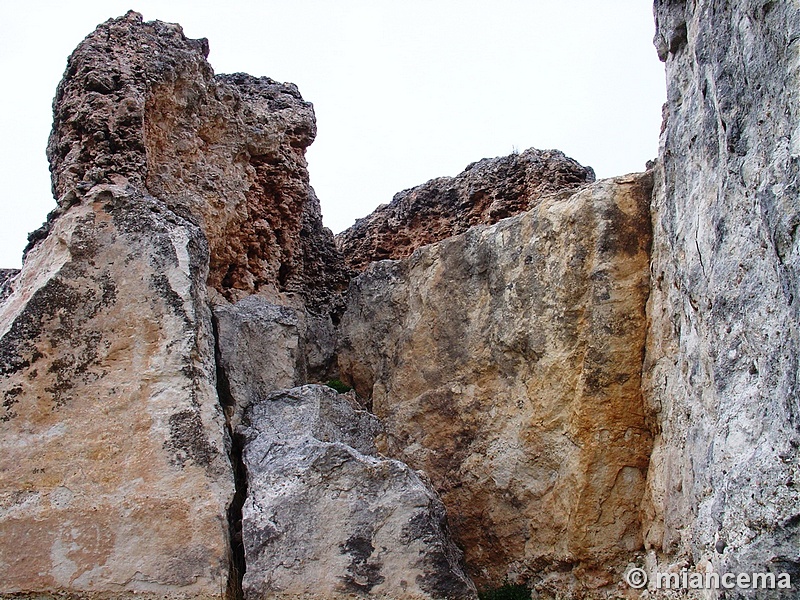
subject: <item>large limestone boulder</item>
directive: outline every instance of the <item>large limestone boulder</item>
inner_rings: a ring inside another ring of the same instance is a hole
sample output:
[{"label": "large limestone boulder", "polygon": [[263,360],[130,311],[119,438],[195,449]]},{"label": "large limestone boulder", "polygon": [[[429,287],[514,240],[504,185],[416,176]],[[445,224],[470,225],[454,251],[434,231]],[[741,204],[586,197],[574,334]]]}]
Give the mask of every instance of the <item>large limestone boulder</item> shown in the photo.
[{"label": "large limestone boulder", "polygon": [[432,489],[407,464],[377,456],[373,438],[380,428],[377,418],[353,405],[353,400],[324,386],[311,385],[274,393],[250,405],[238,433],[243,437],[243,461],[247,471],[247,499],[243,508],[242,532],[247,568],[243,582],[245,599],[326,599],[359,597],[395,599],[464,599],[477,597],[473,585],[460,569],[460,553],[448,536],[444,507]]},{"label": "large limestone boulder", "polygon": [[544,196],[560,192],[567,193],[595,180],[594,172],[556,150],[539,150],[532,148],[519,154],[476,161],[455,177],[441,177],[395,195],[390,204],[380,206],[372,213],[336,236],[336,242],[348,266],[361,271],[370,263],[379,260],[405,258],[417,248],[462,233],[476,224],[492,224],[502,219],[528,210]]},{"label": "large limestone boulder", "polygon": [[797,2],[699,0],[692,3],[658,0],[656,45],[667,71],[667,100],[653,207],[653,285],[648,308],[650,322],[644,376],[648,409],[657,432],[648,480],[645,540],[653,568],[679,564],[715,569],[719,572],[787,572],[800,582],[800,454],[800,399],[798,388],[800,345],[800,242],[797,225],[800,221],[800,42],[800,7]]},{"label": "large limestone boulder", "polygon": [[231,555],[229,513],[235,529],[234,472],[228,454],[230,440],[218,396],[210,295],[219,306],[256,292],[277,302],[313,312],[324,330],[342,269],[330,232],[322,227],[318,203],[309,185],[304,153],[315,132],[313,110],[293,85],[243,75],[215,76],[206,59],[207,41],[187,39],[178,25],[144,21],[132,12],[101,25],[73,52],[54,101],[54,127],[48,148],[57,206],[43,227],[31,235],[21,272],[0,275],[0,435],[0,594],[22,593],[121,598],[134,594],[163,598],[217,598],[236,587],[236,572],[228,580]]},{"label": "large limestone boulder", "polygon": [[507,581],[527,583],[543,592],[559,590],[576,598],[619,582],[621,569],[642,544],[639,514],[652,439],[644,418],[640,376],[646,326],[644,307],[649,289],[650,220],[648,211],[652,182],[650,173],[600,181],[566,198],[559,195],[543,198],[533,210],[419,249],[405,260],[375,262],[351,283],[341,327],[340,368],[385,424],[380,450],[426,472],[445,502],[455,537],[465,550],[468,569],[480,587],[498,587]]},{"label": "large limestone boulder", "polygon": [[163,203],[128,186],[98,185],[52,224],[49,235],[28,253],[24,268],[13,283],[14,289],[0,310],[0,593],[68,590],[78,594],[139,592],[157,598],[219,596],[228,578],[229,540],[226,512],[235,488],[224,436],[224,420],[216,395],[211,322],[206,296],[208,248],[200,228],[166,208]]}]

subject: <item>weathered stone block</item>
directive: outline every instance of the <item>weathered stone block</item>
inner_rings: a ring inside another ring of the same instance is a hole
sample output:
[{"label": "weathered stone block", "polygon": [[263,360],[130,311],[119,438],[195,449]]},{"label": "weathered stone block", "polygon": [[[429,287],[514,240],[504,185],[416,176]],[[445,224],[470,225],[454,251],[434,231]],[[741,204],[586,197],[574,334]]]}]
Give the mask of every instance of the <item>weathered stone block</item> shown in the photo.
[{"label": "weathered stone block", "polygon": [[460,553],[448,536],[443,505],[436,494],[408,465],[376,455],[373,437],[381,429],[376,417],[352,405],[353,400],[326,387],[310,385],[276,393],[249,406],[239,433],[244,439],[243,460],[247,470],[248,494],[243,510],[243,536],[247,569],[243,583],[245,598],[327,599],[355,597],[421,599],[464,599],[477,597],[473,585],[460,569]]},{"label": "weathered stone block", "polygon": [[479,586],[496,587],[508,580],[526,581],[541,588],[582,591],[620,582],[619,571],[642,545],[639,511],[652,439],[644,418],[640,376],[646,326],[644,309],[649,287],[651,174],[640,174],[598,182],[568,197],[549,197],[527,212],[420,249],[404,260],[375,262],[351,283],[341,327],[340,368],[383,421],[386,430],[379,449],[427,473],[442,496],[457,540],[465,549],[468,568]]}]

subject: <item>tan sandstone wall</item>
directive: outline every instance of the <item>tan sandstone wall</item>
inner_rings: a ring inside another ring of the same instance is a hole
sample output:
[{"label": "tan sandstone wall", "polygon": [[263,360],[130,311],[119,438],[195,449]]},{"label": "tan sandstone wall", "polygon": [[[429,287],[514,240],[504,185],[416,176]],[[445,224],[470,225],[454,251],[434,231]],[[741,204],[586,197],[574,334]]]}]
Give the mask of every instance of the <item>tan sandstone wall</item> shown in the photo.
[{"label": "tan sandstone wall", "polygon": [[643,416],[640,374],[646,327],[644,308],[649,289],[650,220],[648,210],[652,180],[647,173],[598,182],[568,197],[546,197],[531,211],[419,249],[405,260],[375,262],[351,283],[341,327],[340,368],[385,424],[382,451],[427,472],[445,502],[454,534],[466,553],[467,565],[479,588],[501,586],[505,581],[526,582],[541,590],[568,590],[578,598],[619,582],[619,572],[641,545],[639,509],[652,441]]}]

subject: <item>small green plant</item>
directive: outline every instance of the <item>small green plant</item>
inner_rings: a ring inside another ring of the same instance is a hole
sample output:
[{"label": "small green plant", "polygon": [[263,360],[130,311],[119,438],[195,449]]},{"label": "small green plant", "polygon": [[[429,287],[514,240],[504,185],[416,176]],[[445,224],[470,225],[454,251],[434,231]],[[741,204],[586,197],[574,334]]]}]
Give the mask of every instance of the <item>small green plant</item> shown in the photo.
[{"label": "small green plant", "polygon": [[479,600],[531,600],[531,592],[525,585],[515,585],[507,584],[499,588],[484,591],[479,593]]},{"label": "small green plant", "polygon": [[331,388],[335,390],[340,394],[345,393],[353,389],[353,388],[347,385],[339,379],[332,379],[327,382],[326,385]]}]

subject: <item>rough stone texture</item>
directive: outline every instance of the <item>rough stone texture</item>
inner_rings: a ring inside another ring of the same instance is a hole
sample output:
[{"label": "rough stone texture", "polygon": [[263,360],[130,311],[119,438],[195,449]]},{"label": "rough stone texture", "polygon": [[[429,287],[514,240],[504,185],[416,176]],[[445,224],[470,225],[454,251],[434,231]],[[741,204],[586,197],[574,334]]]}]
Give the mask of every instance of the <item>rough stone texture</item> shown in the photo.
[{"label": "rough stone texture", "polygon": [[17,269],[0,269],[0,302],[10,295],[14,278],[21,272]]},{"label": "rough stone texture", "polygon": [[207,246],[200,228],[170,211],[160,202],[129,187],[98,185],[52,224],[49,235],[31,250],[8,298],[0,309],[0,593],[70,591],[82,598],[104,593],[149,592],[156,598],[218,596],[227,583],[229,542],[225,512],[233,493],[233,477],[225,448],[223,415],[216,397],[210,311],[206,302]]},{"label": "rough stone texture", "polygon": [[[302,99],[295,85],[242,74],[215,76],[205,57],[208,52],[207,40],[187,40],[178,25],[159,22],[143,23],[139,14],[131,12],[124,17],[104,23],[78,47],[69,60],[65,76],[56,93],[55,123],[48,147],[54,190],[61,212],[97,183],[131,184],[165,201],[171,210],[199,224],[208,239],[211,259],[208,283],[232,300],[257,292],[284,303],[298,294],[315,310],[324,310],[334,289],[343,285],[342,266],[330,231],[322,227],[319,203],[309,183],[304,152],[316,134],[313,107]],[[32,245],[46,233],[47,226],[32,238]]]},{"label": "rough stone texture", "polygon": [[276,305],[259,296],[249,296],[234,305],[223,304],[213,307],[217,344],[219,374],[228,397],[223,400],[230,406],[229,422],[234,429],[240,422],[244,410],[255,401],[277,390],[291,388],[306,382],[306,366],[304,358],[304,332],[296,311],[289,307]]},{"label": "rough stone texture", "polygon": [[650,173],[600,181],[567,198],[549,197],[528,212],[417,250],[406,260],[376,262],[351,283],[341,327],[340,369],[386,425],[380,450],[428,473],[446,505],[454,535],[466,553],[467,568],[480,588],[500,586],[507,580],[527,582],[543,593],[558,590],[572,598],[592,597],[620,581],[619,572],[641,544],[639,513],[651,442],[643,414],[640,379],[649,277],[650,219],[648,209],[652,184]]},{"label": "rough stone texture", "polygon": [[48,147],[57,206],[41,229],[31,234],[22,269],[0,311],[0,594],[24,593],[122,598],[135,592],[158,598],[219,597],[226,590],[231,550],[227,511],[234,495],[234,471],[228,457],[225,419],[217,396],[209,292],[234,300],[255,292],[317,315],[309,328],[330,330],[334,293],[342,267],[330,232],[322,228],[317,201],[309,185],[303,153],[315,134],[313,110],[293,85],[243,75],[215,76],[206,60],[207,42],[186,39],[178,25],[145,22],[132,12],[102,24],[75,49],[54,100],[54,127]]},{"label": "rough stone texture", "polygon": [[[656,45],[667,70],[668,96],[654,203],[653,287],[648,308],[652,327],[648,336],[644,383],[652,421],[657,432],[648,480],[645,543],[652,552],[650,565],[712,563],[717,572],[789,571],[796,587],[800,579],[800,401],[798,397],[798,357],[800,353],[800,239],[797,232],[800,221],[800,6],[795,2],[755,0],[700,0],[691,3],[658,0]],[[731,592],[726,598],[746,597],[744,592]],[[792,594],[758,596],[788,599]]]},{"label": "rough stone texture", "polygon": [[306,386],[276,393],[252,404],[246,411],[244,425],[237,431],[245,439],[243,457],[248,477],[248,495],[243,510],[243,535],[247,567],[243,587],[246,599],[312,598],[317,599],[360,597],[379,598],[476,598],[475,588],[459,567],[460,553],[447,536],[444,507],[434,492],[405,464],[376,456],[373,438],[380,428],[376,417],[355,407],[352,400],[324,386]]},{"label": "rough stone texture", "polygon": [[390,204],[381,206],[369,216],[359,220],[352,227],[336,236],[336,241],[349,267],[362,271],[370,262],[386,259],[399,259],[410,255],[416,248],[462,233],[475,224],[493,224],[502,219],[530,209],[543,197],[554,193],[571,191],[595,179],[593,169],[582,166],[559,151],[530,149],[520,154],[484,160],[470,164],[459,176],[437,178],[417,187],[398,193]]}]

